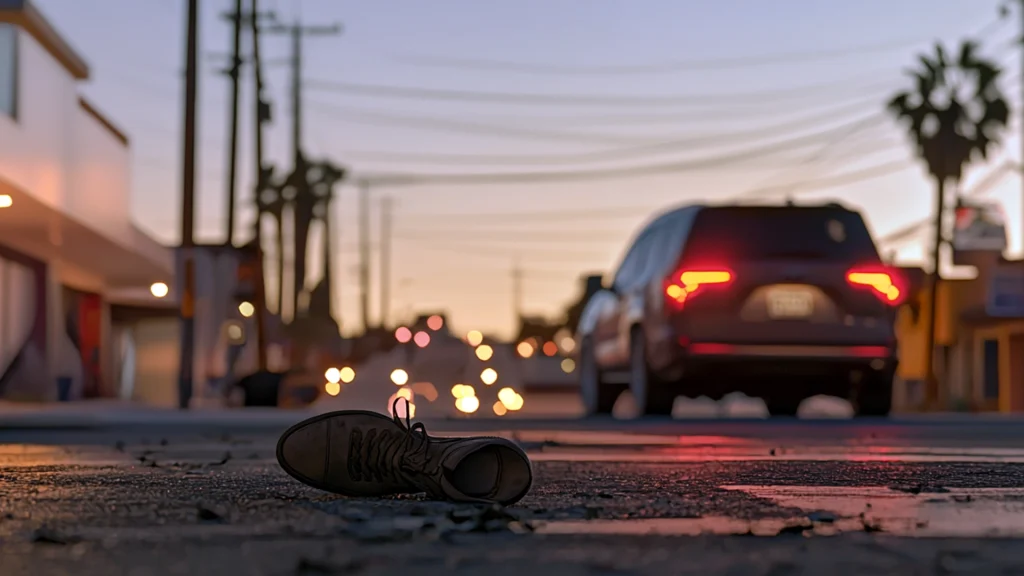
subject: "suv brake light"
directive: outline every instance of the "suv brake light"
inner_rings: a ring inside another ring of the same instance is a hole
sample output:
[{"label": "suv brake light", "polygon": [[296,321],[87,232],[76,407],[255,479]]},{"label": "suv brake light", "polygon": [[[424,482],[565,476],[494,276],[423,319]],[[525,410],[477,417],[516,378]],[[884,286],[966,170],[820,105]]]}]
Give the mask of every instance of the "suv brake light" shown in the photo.
[{"label": "suv brake light", "polygon": [[846,278],[848,283],[853,287],[870,289],[881,301],[889,305],[896,306],[903,302],[905,295],[904,283],[901,277],[893,271],[881,269],[854,269],[847,272]]},{"label": "suv brake light", "polygon": [[665,294],[670,305],[677,310],[681,310],[686,301],[690,299],[703,287],[714,285],[729,285],[734,279],[734,275],[727,269],[707,269],[682,270],[675,273],[666,280]]}]

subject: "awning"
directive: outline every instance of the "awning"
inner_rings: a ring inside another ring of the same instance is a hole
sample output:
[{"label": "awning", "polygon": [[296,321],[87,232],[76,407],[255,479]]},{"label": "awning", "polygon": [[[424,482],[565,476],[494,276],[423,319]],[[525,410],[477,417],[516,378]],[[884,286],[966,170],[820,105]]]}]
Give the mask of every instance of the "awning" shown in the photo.
[{"label": "awning", "polygon": [[9,195],[12,200],[11,206],[0,209],[0,244],[47,262],[60,261],[102,281],[106,287],[112,289],[150,286],[154,282],[173,284],[173,258],[170,250],[160,246],[152,239],[132,227],[133,247],[115,240],[68,215],[53,209],[0,178],[0,195]]}]

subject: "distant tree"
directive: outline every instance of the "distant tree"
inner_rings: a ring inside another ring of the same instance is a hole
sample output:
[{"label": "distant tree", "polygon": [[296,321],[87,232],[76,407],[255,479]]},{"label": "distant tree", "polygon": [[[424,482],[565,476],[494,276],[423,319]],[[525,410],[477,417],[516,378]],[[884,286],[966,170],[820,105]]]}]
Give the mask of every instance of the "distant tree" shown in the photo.
[{"label": "distant tree", "polygon": [[929,321],[926,355],[928,401],[933,404],[938,400],[939,392],[932,361],[935,344],[937,289],[940,278],[940,248],[944,237],[942,224],[946,205],[945,199],[946,185],[951,182],[956,187],[968,166],[975,160],[988,158],[990,151],[998,145],[1007,126],[1010,114],[1009,107],[997,84],[1001,71],[998,65],[980,56],[978,44],[965,40],[953,60],[941,44],[936,44],[932,53],[921,55],[914,69],[907,71],[915,85],[909,90],[899,92],[887,104],[887,108],[906,129],[916,151],[936,185],[935,231],[930,288]]}]

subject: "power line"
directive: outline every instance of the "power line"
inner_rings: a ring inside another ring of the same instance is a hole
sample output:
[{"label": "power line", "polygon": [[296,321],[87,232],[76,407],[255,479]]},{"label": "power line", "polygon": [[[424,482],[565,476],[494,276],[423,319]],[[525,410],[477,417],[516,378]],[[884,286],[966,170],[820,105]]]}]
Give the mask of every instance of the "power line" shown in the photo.
[{"label": "power line", "polygon": [[[421,213],[413,214],[417,219],[428,220],[455,219],[466,219],[478,223],[485,223],[490,227],[499,224],[522,222],[531,223],[539,221],[554,221],[577,220],[582,218],[591,219],[611,219],[634,218],[638,216],[649,215],[652,210],[651,206],[633,206],[602,209],[580,210],[517,212],[506,213],[502,212],[476,213]],[[484,222],[492,219],[498,222]]]},{"label": "power line", "polygon": [[421,128],[435,130],[442,130],[494,137],[511,137],[531,139],[556,140],[578,143],[592,144],[596,142],[619,143],[632,143],[649,141],[650,137],[640,137],[595,133],[581,133],[563,132],[472,122],[449,118],[433,118],[421,116],[375,113],[371,111],[356,112],[349,110],[339,109],[333,105],[315,101],[307,101],[309,105],[323,111],[349,113],[346,121],[376,126],[397,126],[405,128]]},{"label": "power line", "polygon": [[[754,148],[698,159],[677,160],[672,162],[634,166],[560,171],[463,174],[418,174],[414,173],[374,174],[361,176],[356,179],[370,182],[377,186],[408,186],[442,184],[474,184],[531,183],[600,180],[649,175],[669,174],[681,172],[706,170],[758,159],[790,150],[798,150],[845,132],[860,124],[878,123],[884,116],[879,112],[831,129],[775,142]],[[646,153],[652,150],[653,146],[644,146],[623,155],[636,154],[642,147]]]},{"label": "power line", "polygon": [[[582,221],[621,220],[631,220],[652,215],[659,207],[645,206],[623,206],[582,210],[573,209],[533,211],[466,213],[406,213],[401,216],[415,217],[419,221],[432,221],[449,222],[453,220],[462,221],[460,225],[482,225],[493,231],[495,226],[502,226],[510,224],[535,224],[541,222],[553,222],[559,224]],[[824,178],[799,180],[788,183],[755,188],[732,198],[738,200],[764,195],[783,193],[795,187],[808,188],[816,188],[812,192],[849,185],[876,178],[897,173],[913,166],[909,158],[885,163]],[[525,230],[522,234],[530,234]]]},{"label": "power line", "polygon": [[[392,161],[404,159],[418,163],[438,163],[519,164],[570,164],[629,158],[667,151],[677,151],[689,149],[705,150],[712,146],[734,143],[747,143],[754,139],[772,138],[782,132],[805,130],[835,119],[838,115],[862,109],[862,102],[854,106],[828,109],[817,113],[753,128],[722,133],[702,134],[657,142],[650,142],[650,137],[644,138],[645,143],[625,148],[616,148],[591,152],[550,155],[497,155],[429,153],[413,154],[378,153],[377,158]],[[573,134],[527,130],[517,128],[469,123],[448,119],[425,119],[421,117],[386,117],[385,120],[407,127],[409,122],[417,123],[421,126],[436,128],[459,129],[491,136],[506,134],[548,138],[567,138],[573,140],[585,140],[592,143],[596,138],[605,139],[607,135]],[[363,123],[374,116],[362,117],[354,116],[355,121]],[[360,152],[347,152],[346,157],[357,157]],[[856,123],[858,129],[868,128],[868,124]]]},{"label": "power line", "polygon": [[[588,114],[567,114],[506,115],[490,113],[484,114],[472,114],[472,120],[518,126],[538,125],[548,128],[555,126],[560,128],[614,126],[625,124],[632,126],[651,124],[661,126],[681,122],[737,121],[749,118],[762,118],[768,110],[762,105],[737,106],[728,104],[717,108],[704,108],[675,111],[596,112]],[[843,105],[858,106],[877,104],[888,92],[880,90],[876,93],[857,93],[851,97],[827,98],[828,105],[813,110],[832,109]],[[358,116],[366,114],[375,115],[390,115],[390,110],[370,110],[324,103],[339,114]],[[440,117],[444,119],[464,120],[468,113],[463,109],[454,117]],[[784,104],[782,108],[772,113],[791,113],[793,107]],[[809,112],[805,107],[801,106],[801,112]],[[430,119],[439,119],[436,115]]]},{"label": "power line", "polygon": [[835,50],[806,53],[782,53],[774,55],[666,62],[661,64],[581,67],[535,64],[498,60],[412,56],[400,56],[398,61],[425,67],[496,72],[510,72],[543,75],[626,75],[750,68],[777,65],[789,65],[836,60],[856,55],[901,51],[920,46],[925,40],[918,39],[913,41],[903,40],[879,44],[858,46]]},{"label": "power line", "polygon": [[450,229],[430,230],[403,229],[402,233],[395,236],[410,241],[452,240],[450,233],[453,232],[464,237],[465,241],[474,243],[489,242],[525,244],[534,243],[570,243],[621,242],[621,234],[613,230],[570,231],[566,232],[554,231],[476,231],[468,232],[454,231]]},{"label": "power line", "polygon": [[553,94],[495,92],[331,81],[318,79],[310,79],[306,81],[310,89],[361,96],[471,103],[495,103],[521,105],[554,105],[577,106],[653,106],[712,105],[733,104],[745,102],[754,105],[762,105],[775,101],[789,101],[821,96],[815,92],[834,90],[842,86],[842,92],[854,91],[861,92],[890,87],[891,82],[877,82],[878,73],[864,76],[875,81],[859,86],[852,82],[813,84],[798,87],[747,93],[699,94],[682,94],[649,96],[631,95]]},{"label": "power line", "polygon": [[[497,72],[510,72],[547,75],[625,75],[752,68],[759,67],[833,61],[854,56],[902,51],[918,47],[932,39],[912,39],[907,38],[880,43],[863,44],[836,49],[807,52],[789,52],[765,55],[693,60],[680,60],[654,64],[606,66],[566,66],[483,59],[434,57],[415,55],[401,55],[396,57],[397,61],[426,67]],[[987,36],[1003,25],[1005,21],[1000,18],[985,25],[976,32],[975,36]]]},{"label": "power line", "polygon": [[[450,253],[465,257],[485,258],[491,260],[495,258],[513,259],[517,257],[522,257],[536,262],[561,263],[576,265],[582,260],[608,259],[608,252],[594,252],[568,251],[560,249],[528,249],[516,248],[502,249],[498,247],[487,247],[483,248],[471,245],[467,243],[452,241],[447,242],[439,241],[425,242],[421,240],[414,240],[416,247],[424,250]],[[405,241],[400,235],[395,235],[395,239]]]}]

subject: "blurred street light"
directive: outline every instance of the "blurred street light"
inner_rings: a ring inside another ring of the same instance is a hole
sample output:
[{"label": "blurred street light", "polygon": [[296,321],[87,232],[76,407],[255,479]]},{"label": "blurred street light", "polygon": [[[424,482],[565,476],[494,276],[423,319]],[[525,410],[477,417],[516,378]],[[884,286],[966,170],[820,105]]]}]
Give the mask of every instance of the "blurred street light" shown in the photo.
[{"label": "blurred street light", "polygon": [[428,346],[431,340],[430,335],[426,332],[420,331],[415,334],[414,339],[415,344],[421,348]]},{"label": "blurred street light", "polygon": [[481,380],[484,384],[489,386],[494,384],[498,378],[498,373],[492,368],[487,368],[482,371],[480,376]]},{"label": "blurred street light", "polygon": [[0,197],[0,209],[5,208],[10,208],[13,204],[13,200],[11,196],[7,194],[2,194]]},{"label": "blurred street light", "polygon": [[575,348],[575,342],[574,338],[570,336],[566,336],[561,339],[559,344],[564,354],[568,354],[572,352]]},{"label": "blurred street light", "polygon": [[573,359],[569,358],[565,358],[561,363],[561,367],[563,371],[567,374],[572,373],[575,369],[575,363]]},{"label": "blurred street light", "polygon": [[433,315],[428,318],[427,323],[428,328],[433,331],[437,331],[441,329],[444,325],[444,321],[442,317],[438,315]]},{"label": "blurred street light", "polygon": [[483,334],[479,331],[475,330],[471,330],[467,335],[466,339],[468,344],[474,347],[478,346],[482,343],[483,339]]},{"label": "blurred street light", "polygon": [[475,396],[475,389],[471,386],[463,384],[457,384],[452,387],[451,391],[453,396],[457,399],[469,396]]},{"label": "blurred street light", "polygon": [[325,386],[325,392],[331,396],[336,396],[340,393],[341,387],[339,383],[333,382],[327,382]]},{"label": "blurred street light", "polygon": [[477,347],[475,351],[476,357],[482,361],[486,361],[490,359],[493,355],[493,348],[490,346],[485,344]]},{"label": "blurred street light", "polygon": [[495,402],[492,408],[495,414],[500,417],[505,415],[508,411],[502,402],[498,401],[499,402]]},{"label": "blurred street light", "polygon": [[544,343],[542,350],[545,355],[550,357],[556,355],[558,352],[558,347],[553,341],[549,341]]},{"label": "blurred street light", "polygon": [[415,382],[410,387],[415,394],[426,398],[428,402],[435,402],[438,396],[438,392],[435,386],[430,382]]},{"label": "blurred street light", "polygon": [[399,386],[403,386],[408,383],[409,379],[409,375],[405,370],[401,369],[395,369],[390,376],[393,383]]},{"label": "blurred street light", "polygon": [[155,282],[150,287],[150,291],[153,296],[157,298],[162,298],[166,297],[169,293],[169,289],[166,283],[160,282]]},{"label": "blurred street light", "polygon": [[354,381],[356,374],[354,369],[350,367],[344,367],[339,371],[340,381],[347,384]]},{"label": "blurred street light", "polygon": [[403,344],[409,342],[412,338],[412,333],[410,329],[403,326],[396,329],[395,333],[395,337],[398,342]]},{"label": "blurred street light", "polygon": [[509,387],[505,387],[498,392],[497,397],[499,401],[506,404],[512,402],[516,395],[515,390]]},{"label": "blurred street light", "polygon": [[255,307],[251,302],[245,301],[239,304],[238,308],[239,312],[243,317],[248,318],[252,317],[255,312]]},{"label": "blurred street light", "polygon": [[516,394],[510,403],[503,403],[509,411],[517,411],[521,409],[524,404],[524,400],[522,396],[518,394]]},{"label": "blurred street light", "polygon": [[464,397],[457,399],[455,403],[457,409],[462,412],[467,413],[473,413],[477,411],[480,404],[479,399],[474,396],[464,396]]},{"label": "blurred street light", "polygon": [[534,354],[535,350],[534,346],[528,341],[522,341],[517,346],[517,353],[523,358],[530,358]]},{"label": "blurred street light", "polygon": [[336,384],[341,381],[341,373],[339,369],[335,367],[330,367],[325,372],[325,378],[328,382]]},{"label": "blurred street light", "polygon": [[245,343],[245,333],[244,328],[239,321],[230,320],[224,323],[223,329],[229,344],[237,346]]}]

